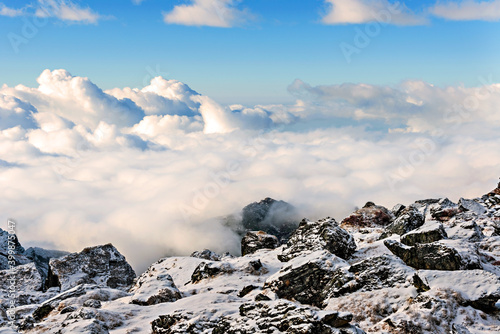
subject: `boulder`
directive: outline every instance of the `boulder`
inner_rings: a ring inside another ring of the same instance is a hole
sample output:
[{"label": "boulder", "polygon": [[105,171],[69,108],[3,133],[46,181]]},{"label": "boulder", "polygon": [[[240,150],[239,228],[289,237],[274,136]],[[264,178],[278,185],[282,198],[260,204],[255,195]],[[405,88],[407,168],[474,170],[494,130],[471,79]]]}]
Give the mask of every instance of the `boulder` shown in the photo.
[{"label": "boulder", "polygon": [[280,244],[278,239],[276,236],[268,234],[263,231],[249,231],[243,238],[241,242],[241,250],[242,256],[253,253],[261,249],[273,249],[279,247]]},{"label": "boulder", "polygon": [[459,207],[461,211],[470,211],[478,215],[481,215],[486,213],[487,209],[476,201],[462,198],[460,198],[459,203]]},{"label": "boulder", "polygon": [[341,226],[344,228],[350,227],[355,228],[378,227],[386,226],[392,222],[394,218],[393,214],[386,208],[382,206],[376,205],[372,202],[367,202],[364,207],[356,211],[346,218],[341,222]]},{"label": "boulder", "polygon": [[408,246],[414,246],[417,244],[425,244],[434,242],[442,239],[447,238],[447,234],[442,224],[440,223],[429,223],[425,224],[417,229],[409,232],[401,236],[401,242]]},{"label": "boulder", "polygon": [[106,245],[86,248],[79,253],[75,253],[56,259],[51,259],[49,263],[49,271],[47,281],[50,281],[49,287],[58,284],[61,288],[61,292],[82,284],[93,284],[126,290],[128,290],[133,283],[135,277],[135,273],[122,254],[111,244]]},{"label": "boulder", "polygon": [[231,265],[227,263],[215,262],[201,262],[195,269],[191,277],[191,283],[197,283],[205,279],[213,278],[221,274],[232,274],[235,270]]},{"label": "boulder", "polygon": [[408,265],[416,269],[439,270],[481,269],[481,266],[479,262],[473,262],[463,259],[463,258],[456,249],[444,245],[437,242],[426,244],[417,244],[411,247],[400,243],[394,240],[385,240],[384,245],[394,254],[403,260]]},{"label": "boulder", "polygon": [[191,257],[203,259],[211,261],[220,261],[221,257],[220,255],[208,249],[204,249],[203,251],[196,251],[194,252],[190,255]]},{"label": "boulder", "polygon": [[403,209],[399,216],[390,225],[386,226],[385,230],[381,237],[381,238],[385,238],[391,234],[395,234],[402,235],[411,231],[423,225],[424,223],[424,215],[420,212],[416,206],[412,205],[404,209]]},{"label": "boulder", "polygon": [[292,260],[280,271],[267,279],[264,288],[268,288],[276,293],[278,297],[301,302],[302,303],[322,307],[325,300],[330,296],[330,292],[332,285],[336,282],[335,278],[337,269],[348,266],[347,262],[325,250],[311,253],[307,256],[299,257]]},{"label": "boulder", "polygon": [[356,249],[356,244],[352,235],[338,225],[336,221],[332,218],[328,218],[313,222],[304,219],[300,224],[296,231],[292,235],[287,243],[284,247],[282,252],[278,257],[279,261],[286,262],[296,257],[316,251],[321,250],[326,250],[335,255],[343,259],[349,259]]},{"label": "boulder", "polygon": [[137,279],[133,287],[128,292],[133,294],[130,302],[133,304],[144,305],[142,306],[173,302],[183,297],[175,284],[171,276],[167,273],[167,269],[163,266],[160,265],[162,261],[160,261],[152,265],[141,275]]},{"label": "boulder", "polygon": [[442,198],[437,203],[430,205],[429,209],[431,217],[435,220],[443,222],[448,221],[458,213],[460,212],[459,206],[451,201],[447,198]]}]

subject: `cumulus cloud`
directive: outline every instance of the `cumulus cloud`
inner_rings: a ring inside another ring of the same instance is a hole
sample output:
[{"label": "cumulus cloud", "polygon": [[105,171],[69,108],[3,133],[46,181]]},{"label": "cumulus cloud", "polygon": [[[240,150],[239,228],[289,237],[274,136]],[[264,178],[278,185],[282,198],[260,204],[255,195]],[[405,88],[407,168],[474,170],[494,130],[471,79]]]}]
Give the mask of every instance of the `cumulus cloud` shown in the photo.
[{"label": "cumulus cloud", "polygon": [[38,8],[36,10],[35,15],[39,17],[54,17],[64,21],[76,23],[91,24],[95,24],[104,17],[89,8],[83,8],[71,1],[65,0],[38,0],[39,4]]},{"label": "cumulus cloud", "polygon": [[164,21],[169,24],[175,24],[191,26],[200,26],[221,27],[226,28],[240,25],[247,21],[252,15],[246,10],[237,9],[238,0],[192,0],[190,4],[175,6],[172,11],[164,14]]},{"label": "cumulus cloud", "polygon": [[391,2],[387,0],[325,0],[329,7],[327,13],[322,17],[322,22],[326,24],[357,24],[366,23],[374,21],[379,21],[387,24],[402,25],[418,25],[426,22],[425,18],[417,15],[410,10],[402,2]]},{"label": "cumulus cloud", "polygon": [[450,20],[464,21],[473,20],[496,21],[500,20],[500,1],[496,0],[485,1],[463,0],[464,1],[454,2],[449,1],[445,2],[439,2],[430,9],[431,13],[438,17],[444,18]]},{"label": "cumulus cloud", "polygon": [[268,196],[290,202],[298,207],[302,215],[312,219],[330,216],[341,219],[369,200],[389,207],[399,202],[407,203],[426,197],[448,196],[452,199],[478,196],[490,190],[496,182],[500,163],[498,135],[500,124],[497,107],[500,103],[500,86],[487,77],[480,88],[452,87],[437,87],[421,81],[408,81],[391,87],[361,84],[313,86],[299,80],[290,85],[289,90],[297,99],[295,104],[247,107],[239,105],[223,106],[179,82],[158,77],[142,89],[128,88],[103,91],[88,79],[74,76],[63,70],[47,71],[38,78],[38,88],[0,86],[0,178],[2,182],[1,219],[16,218],[20,239],[26,244],[77,251],[86,246],[112,242],[125,254],[137,270],[141,270],[152,261],[167,254],[186,254],[206,247],[218,251],[238,252],[240,240],[216,218],[240,210],[244,205]]}]

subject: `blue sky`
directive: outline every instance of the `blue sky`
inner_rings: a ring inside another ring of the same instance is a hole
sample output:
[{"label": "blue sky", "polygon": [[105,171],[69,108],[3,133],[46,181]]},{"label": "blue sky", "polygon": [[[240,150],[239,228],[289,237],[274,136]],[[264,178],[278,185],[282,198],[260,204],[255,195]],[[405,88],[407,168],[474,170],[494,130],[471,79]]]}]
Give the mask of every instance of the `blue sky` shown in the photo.
[{"label": "blue sky", "polygon": [[[340,84],[344,82],[395,85],[407,79],[422,80],[440,86],[454,85],[479,86],[479,76],[500,78],[500,25],[496,16],[488,17],[486,12],[494,11],[497,7],[479,7],[476,16],[470,8],[462,10],[473,17],[464,17],[451,7],[438,13],[433,8],[435,1],[406,1],[408,16],[384,26],[369,18],[353,19],[348,17],[345,22],[325,22],[336,1],[311,0],[260,0],[244,1],[210,0],[205,1],[221,1],[218,8],[233,10],[240,14],[232,18],[225,12],[221,13],[228,27],[215,27],[203,21],[195,25],[191,22],[166,22],[165,17],[179,5],[193,5],[193,1],[181,0],[144,0],[139,4],[129,0],[85,1],[67,1],[62,3],[95,15],[89,20],[82,20],[55,14],[37,27],[37,32],[27,36],[15,51],[10,40],[14,34],[23,37],[23,27],[40,19],[34,16],[35,10],[43,4],[51,6],[50,0],[26,1],[0,0],[0,7],[19,11],[13,12],[3,11],[0,17],[0,81],[11,86],[20,84],[37,87],[36,79],[44,69],[64,68],[74,75],[85,76],[104,89],[116,87],[141,87],[154,76],[159,75],[184,82],[200,93],[210,96],[220,103],[241,103],[251,105],[261,103],[282,103],[294,100],[286,88],[297,78],[312,85]],[[352,55],[350,64],[346,60],[340,46],[344,43],[355,46],[355,38],[359,31],[365,31],[370,24],[379,25],[380,31],[369,38],[369,44]],[[388,4],[387,0],[351,1],[373,6]],[[61,6],[61,1],[56,1],[54,6]],[[494,5],[497,1],[485,1]]]}]

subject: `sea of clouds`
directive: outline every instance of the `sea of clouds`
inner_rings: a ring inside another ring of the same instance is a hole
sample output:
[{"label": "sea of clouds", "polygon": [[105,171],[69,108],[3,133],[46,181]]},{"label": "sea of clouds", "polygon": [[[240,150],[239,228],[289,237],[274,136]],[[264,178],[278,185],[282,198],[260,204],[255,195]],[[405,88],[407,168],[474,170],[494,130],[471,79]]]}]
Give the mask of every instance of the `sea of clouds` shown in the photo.
[{"label": "sea of clouds", "polygon": [[331,215],[339,220],[369,200],[389,207],[427,197],[476,197],[492,189],[500,175],[500,111],[500,86],[487,77],[479,78],[477,88],[437,87],[423,81],[407,81],[395,86],[348,84],[313,87],[297,79],[287,89],[297,99],[293,105],[223,106],[178,81],[155,77],[147,87],[103,90],[86,78],[72,75],[64,70],[45,70],[38,79],[38,88],[0,86],[0,210],[3,221],[14,218],[22,244],[77,251],[87,246],[112,242],[139,271],[152,261],[167,254],[185,254],[205,248],[238,253],[239,239],[221,224],[219,217],[238,211],[247,204],[268,196],[295,204],[303,216],[313,219]]}]

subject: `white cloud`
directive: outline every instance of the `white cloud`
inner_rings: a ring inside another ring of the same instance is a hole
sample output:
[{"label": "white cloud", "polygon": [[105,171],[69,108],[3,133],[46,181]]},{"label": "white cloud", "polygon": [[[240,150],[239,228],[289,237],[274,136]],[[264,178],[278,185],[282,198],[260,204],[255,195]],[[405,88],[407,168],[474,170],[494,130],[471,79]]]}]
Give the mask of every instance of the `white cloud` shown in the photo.
[{"label": "white cloud", "polygon": [[24,9],[16,9],[8,7],[2,3],[0,3],[0,16],[15,17],[24,15]]},{"label": "white cloud", "polygon": [[175,24],[191,26],[202,26],[221,27],[226,28],[240,25],[248,20],[251,16],[248,11],[237,9],[236,4],[240,1],[236,0],[192,0],[190,4],[184,5],[178,5],[170,12],[164,14],[164,21],[169,24]]},{"label": "white cloud", "polygon": [[[40,76],[37,88],[0,86],[0,178],[2,185],[0,221],[11,217],[17,220],[20,237],[23,242],[76,251],[86,246],[110,242],[115,244],[139,270],[157,258],[168,253],[186,254],[207,247],[219,251],[238,252],[238,239],[213,218],[238,210],[250,202],[269,196],[295,203],[304,215],[312,219],[329,215],[341,220],[354,208],[370,200],[388,206],[434,196],[448,196],[452,199],[478,196],[490,190],[498,179],[500,117],[497,111],[500,100],[500,85],[492,82],[481,88],[439,87],[420,81],[408,81],[392,87],[361,84],[351,84],[314,87],[301,81],[294,82],[289,89],[298,98],[294,105],[258,106],[251,108],[236,105],[227,107],[197,93],[179,81],[156,78],[143,89],[128,88],[103,91],[88,79],[74,76],[63,70],[47,71]],[[127,114],[125,123],[116,115]],[[191,210],[186,218],[185,207]]]},{"label": "white cloud", "polygon": [[441,17],[450,20],[457,20],[461,21],[472,20],[496,21],[500,20],[500,0],[481,1],[465,0],[463,1],[453,2],[449,1],[445,2],[439,2],[430,9],[431,13],[438,17]]},{"label": "white cloud", "polygon": [[89,8],[83,8],[69,0],[38,0],[39,6],[36,10],[35,15],[39,17],[54,17],[64,21],[76,23],[91,24],[95,24],[104,17]]},{"label": "white cloud", "polygon": [[401,25],[416,25],[423,24],[427,21],[422,17],[415,14],[410,10],[401,2],[391,2],[387,0],[325,0],[329,6],[329,10],[321,21],[326,24],[358,24],[376,21],[386,24]]}]

